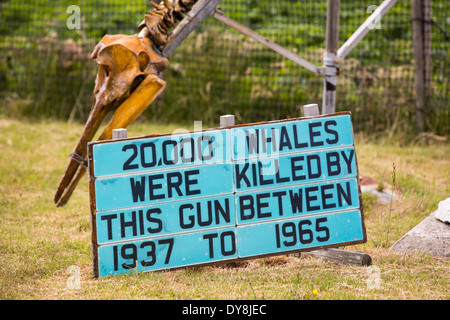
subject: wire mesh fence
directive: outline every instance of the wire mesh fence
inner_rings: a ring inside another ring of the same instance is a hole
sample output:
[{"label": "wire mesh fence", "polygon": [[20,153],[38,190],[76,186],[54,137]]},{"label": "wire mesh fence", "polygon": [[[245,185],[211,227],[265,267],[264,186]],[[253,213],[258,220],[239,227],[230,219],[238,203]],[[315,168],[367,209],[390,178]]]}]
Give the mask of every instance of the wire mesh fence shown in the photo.
[{"label": "wire mesh fence", "polygon": [[[67,0],[2,0],[0,6],[0,113],[85,120],[92,104],[92,95],[97,67],[89,54],[104,34],[133,34],[137,32],[137,26],[151,6],[150,1],[100,0],[85,1]],[[209,16],[171,55],[169,68],[161,75],[167,83],[166,91],[146,111],[143,118],[164,122],[202,120],[207,126],[216,126],[220,114],[234,113],[238,123],[286,118],[302,115],[298,107],[310,103],[321,104],[323,79]],[[342,73],[338,78],[337,95],[337,110],[352,110],[355,130],[413,130],[415,121],[414,104],[414,60],[412,40],[411,1],[400,0],[341,64]],[[255,0],[223,0],[220,7],[226,15],[317,65],[322,65],[321,58],[324,51],[327,5],[327,0],[283,0],[277,1]],[[427,129],[438,134],[450,134],[449,90],[450,72],[449,64],[450,2],[443,0],[431,0],[431,42],[432,68],[426,113]],[[339,36],[341,46],[382,1],[341,0]]]}]

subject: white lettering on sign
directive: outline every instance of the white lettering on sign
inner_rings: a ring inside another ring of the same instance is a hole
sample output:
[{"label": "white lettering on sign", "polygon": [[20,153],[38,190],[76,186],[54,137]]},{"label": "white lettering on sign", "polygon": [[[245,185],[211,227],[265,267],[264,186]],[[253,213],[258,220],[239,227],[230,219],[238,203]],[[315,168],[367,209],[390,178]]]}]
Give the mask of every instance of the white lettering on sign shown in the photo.
[{"label": "white lettering on sign", "polygon": [[94,266],[96,277],[136,271],[147,271],[207,264],[215,262],[248,258],[321,247],[364,242],[366,238],[360,200],[359,181],[350,114],[342,113],[329,116],[279,121],[178,134],[89,143],[91,203],[93,224]]}]

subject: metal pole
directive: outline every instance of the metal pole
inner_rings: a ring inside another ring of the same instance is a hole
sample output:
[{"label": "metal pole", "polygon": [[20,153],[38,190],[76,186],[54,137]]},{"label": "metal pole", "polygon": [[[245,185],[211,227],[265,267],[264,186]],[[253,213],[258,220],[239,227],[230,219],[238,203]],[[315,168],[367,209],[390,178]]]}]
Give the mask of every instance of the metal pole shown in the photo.
[{"label": "metal pole", "polygon": [[367,33],[373,29],[374,23],[379,21],[398,0],[384,0],[378,7],[370,16],[352,35],[341,47],[338,51],[338,58],[341,62],[357,44],[364,38]]},{"label": "metal pole", "polygon": [[[339,29],[340,0],[328,0],[327,22],[326,39],[326,48],[323,60],[324,67],[333,67],[337,69],[339,68],[337,57]],[[337,76],[324,76],[323,100],[322,107],[322,114],[335,113]]]}]

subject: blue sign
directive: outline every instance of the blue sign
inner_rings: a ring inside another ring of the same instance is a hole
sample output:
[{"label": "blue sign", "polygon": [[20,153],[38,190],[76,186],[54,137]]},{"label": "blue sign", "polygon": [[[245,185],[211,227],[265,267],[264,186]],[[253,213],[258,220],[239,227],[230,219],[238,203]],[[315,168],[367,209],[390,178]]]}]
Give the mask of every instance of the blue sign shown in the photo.
[{"label": "blue sign", "polygon": [[366,239],[360,194],[358,171],[352,131],[350,113],[339,113],[315,118],[293,119],[171,135],[152,136],[114,141],[89,143],[89,162],[94,254],[94,272],[97,277],[133,272],[167,269],[263,256],[323,247],[362,243]]}]

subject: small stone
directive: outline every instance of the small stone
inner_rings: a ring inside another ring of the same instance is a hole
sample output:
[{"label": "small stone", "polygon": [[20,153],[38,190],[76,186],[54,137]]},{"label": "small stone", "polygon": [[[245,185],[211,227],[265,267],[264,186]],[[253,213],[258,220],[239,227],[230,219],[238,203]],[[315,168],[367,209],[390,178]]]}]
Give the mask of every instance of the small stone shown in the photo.
[{"label": "small stone", "polygon": [[440,201],[438,205],[438,209],[435,212],[435,218],[445,223],[449,223],[450,225],[450,198],[445,199],[447,200]]}]

